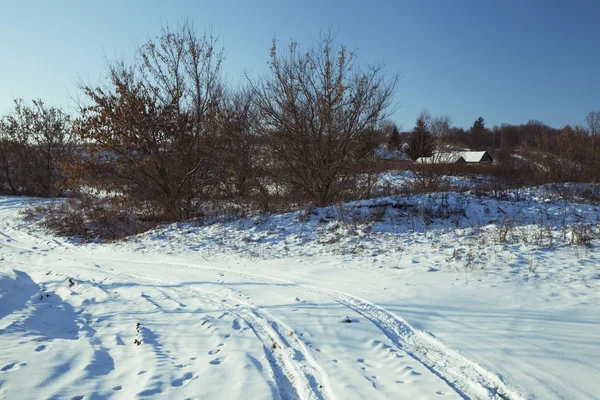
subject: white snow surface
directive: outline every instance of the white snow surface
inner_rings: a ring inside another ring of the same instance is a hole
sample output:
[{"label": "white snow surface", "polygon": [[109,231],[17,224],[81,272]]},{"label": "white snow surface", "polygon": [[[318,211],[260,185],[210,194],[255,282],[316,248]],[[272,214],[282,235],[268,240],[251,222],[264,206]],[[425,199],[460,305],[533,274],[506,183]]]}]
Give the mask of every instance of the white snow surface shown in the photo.
[{"label": "white snow surface", "polygon": [[434,152],[434,155],[430,157],[419,157],[416,161],[416,163],[429,164],[437,164],[454,163],[459,161],[461,156],[465,162],[470,163],[479,163],[487,152],[485,151],[466,151],[444,151]]},{"label": "white snow surface", "polygon": [[581,226],[597,236],[600,213],[597,206],[554,198],[547,189],[514,192],[504,201],[458,193],[383,198],[312,211],[207,224],[172,224],[118,243],[83,244],[55,236],[22,212],[44,200],[0,197],[0,398],[13,399],[148,399],[249,399],[443,399],[597,399],[600,392],[600,261],[597,238],[588,247],[571,244]]}]

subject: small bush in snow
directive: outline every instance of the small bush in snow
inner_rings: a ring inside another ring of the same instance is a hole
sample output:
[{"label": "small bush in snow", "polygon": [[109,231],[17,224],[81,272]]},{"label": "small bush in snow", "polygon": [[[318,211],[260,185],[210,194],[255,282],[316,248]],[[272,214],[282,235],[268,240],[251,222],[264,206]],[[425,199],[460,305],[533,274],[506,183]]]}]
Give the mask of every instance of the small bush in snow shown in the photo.
[{"label": "small bush in snow", "polygon": [[591,224],[578,224],[571,227],[571,236],[570,243],[575,245],[579,245],[589,247],[591,247],[591,241],[593,238],[593,232]]},{"label": "small bush in snow", "polygon": [[80,200],[74,200],[49,206],[46,211],[45,225],[62,236],[78,238],[85,241],[101,239],[112,240],[118,240],[147,230],[157,225],[157,221],[152,222],[148,216],[142,218],[130,212],[125,212],[102,200],[85,197]]},{"label": "small bush in snow", "polygon": [[504,217],[502,223],[498,229],[498,242],[501,243],[508,243],[509,236],[510,234],[511,236],[515,226],[515,222],[512,218],[508,217]]}]

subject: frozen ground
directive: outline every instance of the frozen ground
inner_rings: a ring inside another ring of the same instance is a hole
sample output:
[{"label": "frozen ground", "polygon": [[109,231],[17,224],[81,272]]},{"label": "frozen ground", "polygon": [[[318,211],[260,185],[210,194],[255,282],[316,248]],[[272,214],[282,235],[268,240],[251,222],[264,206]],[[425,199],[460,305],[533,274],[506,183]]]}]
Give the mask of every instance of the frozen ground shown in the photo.
[{"label": "frozen ground", "polygon": [[321,210],[198,226],[191,224],[173,224],[117,244],[81,244],[53,236],[22,213],[38,200],[0,197],[0,398],[98,399],[103,398],[298,398],[319,399],[380,398],[409,399],[478,398],[594,399],[600,394],[600,271],[597,239],[591,239],[591,247],[572,244],[584,232],[597,236],[600,213],[596,206],[550,198],[544,189],[516,192],[503,201],[459,194],[380,199]]}]

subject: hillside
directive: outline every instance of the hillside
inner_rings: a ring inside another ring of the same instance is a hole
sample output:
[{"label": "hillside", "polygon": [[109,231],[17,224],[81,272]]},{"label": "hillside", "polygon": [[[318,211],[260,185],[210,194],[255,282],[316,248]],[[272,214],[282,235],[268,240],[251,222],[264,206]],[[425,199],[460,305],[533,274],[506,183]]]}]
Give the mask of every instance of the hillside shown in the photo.
[{"label": "hillside", "polygon": [[0,398],[305,398],[309,399],[356,398],[588,399],[597,397],[600,349],[600,258],[598,253],[600,210],[577,196],[587,187],[566,185],[567,198],[546,187],[507,192],[503,198],[479,197],[469,192],[383,198],[275,216],[168,225],[121,242],[84,244],[49,233],[31,209],[45,201],[27,198],[0,197]]}]

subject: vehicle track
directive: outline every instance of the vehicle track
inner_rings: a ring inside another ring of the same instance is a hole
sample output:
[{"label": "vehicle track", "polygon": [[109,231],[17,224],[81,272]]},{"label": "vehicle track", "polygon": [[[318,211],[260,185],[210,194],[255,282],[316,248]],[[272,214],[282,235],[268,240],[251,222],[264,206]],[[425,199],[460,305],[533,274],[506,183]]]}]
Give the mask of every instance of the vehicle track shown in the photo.
[{"label": "vehicle track", "polygon": [[[278,278],[227,269],[181,263],[128,260],[127,263],[204,271],[231,274],[247,280],[292,287],[326,296],[364,317],[379,329],[399,349],[405,352],[440,378],[456,393],[465,399],[522,399],[519,394],[511,390],[496,376],[431,336],[416,330],[403,319],[379,306],[350,294],[323,288],[295,283]],[[288,398],[293,391],[298,398],[329,398],[334,396],[320,389],[324,386],[316,382],[320,379],[324,379],[310,355],[300,344],[292,346],[288,340],[282,340],[282,336],[276,327],[283,326],[280,322],[249,305],[228,309],[245,321],[264,345],[282,397]],[[89,250],[73,246],[67,246],[74,252],[73,256],[96,262],[103,261],[122,263],[121,259],[94,257]],[[214,303],[208,295],[197,290],[177,288],[169,288],[169,290],[184,291],[191,295],[195,294],[207,302]],[[149,279],[133,275],[111,272],[111,274],[129,278],[138,282]],[[268,348],[282,345],[282,351],[272,351],[270,358]],[[12,243],[3,243],[10,247],[26,249]],[[79,266],[78,269],[85,268],[97,273],[99,269]],[[160,280],[149,280],[155,283],[159,282],[164,284],[173,283]],[[38,241],[49,243],[43,238],[33,236]],[[294,354],[302,354],[303,359],[294,358]],[[103,273],[109,272],[102,268]],[[288,379],[289,385],[284,379]]]},{"label": "vehicle track", "polygon": [[[522,398],[518,393],[510,389],[496,376],[436,339],[425,333],[415,330],[410,324],[400,317],[370,302],[347,293],[302,284],[298,284],[278,278],[227,269],[178,263],[155,262],[136,260],[135,264],[159,265],[173,268],[199,270],[211,272],[229,274],[252,281],[296,288],[306,291],[323,295],[361,315],[372,323],[399,349],[405,352],[440,378],[456,393],[460,396],[467,399],[509,399],[518,400]],[[118,259],[92,258],[93,260],[119,262]]]},{"label": "vehicle track", "polygon": [[[155,285],[161,285],[157,293],[177,292],[209,304],[223,308],[244,321],[262,343],[266,357],[269,362],[276,386],[282,399],[293,399],[326,400],[335,398],[327,389],[327,378],[310,355],[307,349],[296,339],[286,338],[285,333],[293,331],[276,318],[249,305],[232,296],[224,296],[216,292],[209,292],[193,289],[170,286],[173,282],[149,278],[143,278],[139,276],[121,272],[115,272],[93,267],[66,264],[61,266],[79,271],[85,270],[96,274],[102,274],[135,282],[140,284]],[[158,303],[152,303],[158,308]]]}]

